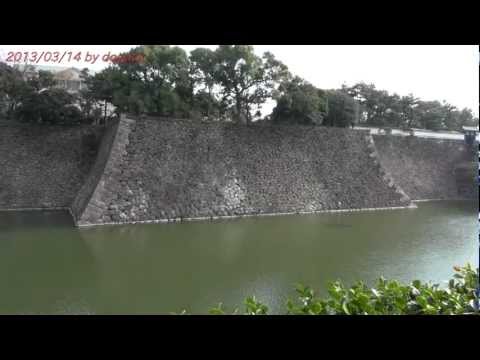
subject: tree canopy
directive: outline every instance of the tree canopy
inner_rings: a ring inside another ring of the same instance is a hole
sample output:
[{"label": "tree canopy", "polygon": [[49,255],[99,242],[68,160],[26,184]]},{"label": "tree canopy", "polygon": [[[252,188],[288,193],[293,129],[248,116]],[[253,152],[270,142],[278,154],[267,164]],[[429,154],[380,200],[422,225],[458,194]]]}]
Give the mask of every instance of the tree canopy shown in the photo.
[{"label": "tree canopy", "polygon": [[269,98],[287,72],[287,68],[270,53],[265,53],[262,58],[255,54],[252,46],[234,45],[221,45],[215,51],[202,48],[194,49],[189,57],[182,48],[165,45],[141,46],[129,52],[144,54],[144,62],[135,64],[125,63],[116,64],[87,80],[92,96],[100,100],[112,102],[119,110],[140,114],[180,117],[190,117],[195,115],[200,117],[213,115],[231,120],[244,121],[249,124],[255,116],[255,111]]},{"label": "tree canopy", "polygon": [[76,97],[61,89],[54,88],[55,82],[51,73],[46,71],[39,71],[36,76],[29,77],[25,76],[27,66],[22,73],[17,67],[11,67],[0,62],[0,114],[8,118],[15,118],[21,121],[37,123],[62,124],[77,124],[83,122],[80,110],[75,105]]},{"label": "tree canopy", "polygon": [[400,96],[396,94],[390,94],[384,90],[377,90],[374,84],[358,83],[351,87],[343,86],[342,90],[359,102],[361,115],[360,120],[364,125],[373,126],[405,128],[423,128],[431,130],[461,130],[462,126],[472,126],[478,123],[478,118],[474,118],[472,111],[466,108],[460,110],[454,106],[444,101],[442,103],[438,101],[424,101],[417,98],[410,94],[406,96]]},{"label": "tree canopy", "polygon": [[299,77],[294,78],[283,82],[279,88],[275,97],[277,104],[272,113],[271,118],[274,123],[292,123],[308,125],[315,124],[321,125],[327,114],[327,98],[325,92],[319,89]]},{"label": "tree canopy", "polygon": [[323,125],[329,126],[346,127],[354,126],[354,124],[358,122],[359,112],[359,104],[351,97],[343,91],[335,90],[330,90],[326,92],[327,102],[327,115]]},{"label": "tree canopy", "polygon": [[[39,71],[36,76],[28,77],[17,68],[0,63],[0,115],[4,117],[16,116],[25,119],[32,115],[38,122],[40,113],[34,110],[36,106],[45,110],[41,118],[53,119],[65,113],[73,114],[74,110],[58,112],[52,108],[52,117],[45,113],[50,106],[76,105],[80,110],[81,121],[90,123],[105,120],[111,115],[107,110],[115,109],[115,113],[145,114],[155,116],[238,122],[247,124],[262,119],[261,108],[267,101],[274,100],[276,104],[271,115],[262,118],[274,124],[297,124],[347,127],[356,124],[375,127],[422,128],[433,130],[461,130],[462,126],[472,126],[479,123],[469,108],[460,109],[446,102],[420,100],[412,94],[403,96],[376,88],[374,84],[361,83],[330,90],[318,88],[304,79],[290,73],[286,65],[267,52],[260,56],[255,53],[252,45],[220,45],[215,50],[199,47],[188,53],[180,47],[165,45],[142,45],[118,56],[138,60],[134,62],[116,62],[98,73],[91,75],[86,68],[81,72],[86,88],[74,97],[52,90],[55,84],[52,73]],[[59,104],[48,97],[54,94],[59,97]]]},{"label": "tree canopy", "polygon": [[337,90],[325,90],[319,89],[299,77],[294,77],[293,79],[283,82],[278,91],[276,98],[277,104],[272,113],[271,119],[273,123],[284,123],[310,125],[319,125],[341,127],[346,127],[351,126],[357,122],[359,115],[359,104],[350,96],[345,92]]}]

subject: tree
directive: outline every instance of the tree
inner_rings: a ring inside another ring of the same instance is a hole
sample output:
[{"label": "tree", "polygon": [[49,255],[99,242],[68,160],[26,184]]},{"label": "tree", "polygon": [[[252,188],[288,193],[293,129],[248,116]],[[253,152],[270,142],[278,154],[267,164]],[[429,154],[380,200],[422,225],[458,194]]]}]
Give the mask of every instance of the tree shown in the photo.
[{"label": "tree", "polygon": [[419,101],[417,106],[414,111],[414,124],[418,127],[430,130],[439,130],[443,128],[443,110],[441,103],[437,101]]},{"label": "tree", "polygon": [[473,126],[478,125],[478,118],[474,118],[473,114],[471,109],[465,108],[459,112],[458,117],[458,121],[459,127],[458,125],[458,130],[460,130],[462,126]]},{"label": "tree", "polygon": [[360,103],[362,116],[361,119],[368,125],[374,126],[406,127],[412,114],[412,108],[415,104],[416,100],[412,95],[405,97],[401,97],[396,94],[390,95],[386,90],[377,90],[373,84],[359,83],[351,87],[343,86],[341,90],[347,93]]},{"label": "tree", "polygon": [[25,80],[23,79],[22,74],[17,68],[12,67],[5,63],[0,62],[0,115],[4,116],[8,118],[12,116],[24,96],[32,91]]},{"label": "tree", "polygon": [[401,98],[398,94],[388,95],[388,94],[383,98],[384,110],[382,115],[384,119],[384,124],[388,126],[398,128],[402,127],[402,119],[403,121],[402,112],[402,107]]},{"label": "tree", "polygon": [[216,56],[214,51],[207,48],[198,48],[191,51],[189,59],[190,61],[190,75],[194,82],[196,87],[200,88],[200,91],[206,92],[211,96],[213,96],[213,91],[215,83],[215,78]]},{"label": "tree", "polygon": [[[259,109],[272,94],[281,81],[288,73],[286,66],[279,61],[275,59],[271,53],[264,53],[263,57],[256,56],[252,46],[240,45],[220,45],[213,54],[207,55],[207,65],[202,68],[219,88],[220,102],[224,110],[234,108],[235,120],[240,121],[244,119],[247,125],[250,124],[254,116],[254,111]],[[208,56],[212,57],[212,63],[208,63]]]},{"label": "tree", "polygon": [[215,97],[210,93],[204,90],[201,90],[194,94],[193,99],[193,104],[192,108],[190,112],[190,117],[197,119],[220,119],[224,113],[222,110],[221,105]]},{"label": "tree", "polygon": [[274,123],[292,123],[308,125],[313,124],[322,124],[327,112],[327,99],[324,91],[318,89],[311,84],[298,77],[282,82],[279,88],[276,97],[277,104],[272,113],[271,118]]},{"label": "tree", "polygon": [[53,87],[54,87],[55,83],[54,77],[53,73],[52,73],[48,71],[39,70],[37,76],[27,80],[28,83],[37,91],[39,91],[43,89],[49,89]]},{"label": "tree", "polygon": [[400,102],[400,116],[401,120],[400,125],[405,129],[411,128],[413,124],[414,120],[414,108],[418,105],[419,99],[414,97],[411,93],[409,95],[401,97]]},{"label": "tree", "polygon": [[154,45],[150,46],[139,46],[120,56],[130,57],[141,54],[144,61],[133,63],[117,63],[87,79],[86,82],[91,98],[102,101],[106,110],[108,102],[116,107],[118,112],[125,112],[137,114],[145,114],[161,116],[187,116],[193,102],[193,83],[189,75],[189,60],[183,49],[166,45]]},{"label": "tree", "polygon": [[379,92],[373,84],[367,84],[362,82],[355,85],[351,87],[342,86],[342,91],[347,93],[361,105],[361,117],[364,122],[368,125],[374,125],[379,123],[380,121],[377,110],[379,106]]},{"label": "tree", "polygon": [[75,105],[76,97],[61,89],[54,89],[55,82],[51,73],[43,71],[35,73],[35,69],[29,72],[30,76],[26,76],[26,66],[23,73],[17,68],[11,67],[4,63],[0,63],[0,109],[3,114],[21,121],[33,123],[66,124],[64,125],[80,124],[83,120],[82,115]]},{"label": "tree", "polygon": [[216,57],[215,52],[207,48],[198,48],[191,51],[189,59],[190,61],[190,69],[189,74],[193,83],[192,87],[194,92],[192,110],[192,117],[213,118],[218,119],[225,116],[226,110],[219,100],[216,96],[215,87],[216,84],[215,79]]},{"label": "tree", "polygon": [[358,121],[359,105],[352,97],[345,92],[340,90],[330,90],[326,92],[327,98],[327,115],[323,124],[327,126],[344,127],[352,126]]},{"label": "tree", "polygon": [[25,96],[20,104],[15,111],[15,117],[21,121],[35,123],[42,123],[66,125],[73,125],[82,123],[82,117],[79,109],[74,106],[75,97],[62,89],[44,89],[39,92],[32,91]]},{"label": "tree", "polygon": [[[91,90],[88,87],[80,90],[78,99],[82,115],[87,123],[97,123],[102,116],[102,111],[101,106]],[[81,72],[80,77],[83,81],[87,85],[90,80],[91,76],[88,69],[84,68]]]},{"label": "tree", "polygon": [[456,127],[456,118],[455,114],[456,110],[456,107],[451,105],[444,100],[442,104],[440,106],[440,117],[439,121],[441,122],[441,128],[443,129],[454,130]]},{"label": "tree", "polygon": [[140,64],[142,69],[143,75],[146,75],[144,82],[145,88],[140,87],[136,90],[142,91],[144,89],[149,96],[145,104],[147,112],[154,115],[175,116],[183,116],[187,115],[193,101],[193,83],[190,79],[189,72],[190,69],[188,56],[184,50],[178,47],[171,47],[167,45],[156,45],[152,46],[144,46],[143,51],[145,58],[144,64]]},{"label": "tree", "polygon": [[466,124],[472,124],[473,119],[473,115],[470,110],[466,109],[459,111],[452,105],[443,100],[443,104],[438,101],[422,101],[410,94],[406,96],[401,97],[396,94],[390,95],[387,91],[381,90],[377,90],[373,84],[359,83],[351,87],[343,86],[342,90],[346,92],[360,103],[362,107],[363,119],[367,125],[376,126],[387,126],[407,128],[414,127],[436,130],[448,129],[451,130],[461,130],[461,127]]},{"label": "tree", "polygon": [[189,117],[194,116],[222,116],[234,108],[236,119],[244,117],[248,125],[254,116],[255,107],[259,108],[271,95],[286,70],[285,66],[274,58],[272,54],[265,53],[262,58],[255,55],[251,46],[221,46],[215,51],[200,48],[193,51],[189,58],[183,49],[166,45],[157,45],[153,46],[140,46],[121,56],[126,56],[141,53],[145,61],[141,63],[117,63],[86,81],[92,98],[111,103],[120,111],[138,114],[144,113],[152,115]]},{"label": "tree", "polygon": [[[105,123],[107,115],[108,104],[113,104],[119,109],[117,110],[128,112],[130,108],[127,95],[131,90],[131,83],[129,80],[127,75],[123,73],[117,68],[113,66],[111,66],[92,76],[85,72],[82,73],[86,87],[82,94],[83,99],[85,99],[87,108],[90,103],[94,109],[96,103],[97,104],[101,103],[103,108],[103,117]],[[91,109],[84,109],[87,111]]]}]

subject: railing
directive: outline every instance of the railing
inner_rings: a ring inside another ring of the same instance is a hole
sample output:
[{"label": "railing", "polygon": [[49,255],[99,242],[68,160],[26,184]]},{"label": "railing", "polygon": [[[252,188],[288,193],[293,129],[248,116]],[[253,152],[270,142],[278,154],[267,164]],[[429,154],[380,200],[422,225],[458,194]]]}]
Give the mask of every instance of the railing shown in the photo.
[{"label": "railing", "polygon": [[[425,138],[429,138],[457,140],[465,140],[463,133],[457,132],[443,132],[433,131],[422,129],[411,129],[407,130],[392,128],[383,128],[363,127],[355,126],[354,130],[355,129],[360,130],[369,130],[372,135],[388,135],[409,136],[413,136]],[[479,136],[477,133],[476,139],[479,140]]]}]

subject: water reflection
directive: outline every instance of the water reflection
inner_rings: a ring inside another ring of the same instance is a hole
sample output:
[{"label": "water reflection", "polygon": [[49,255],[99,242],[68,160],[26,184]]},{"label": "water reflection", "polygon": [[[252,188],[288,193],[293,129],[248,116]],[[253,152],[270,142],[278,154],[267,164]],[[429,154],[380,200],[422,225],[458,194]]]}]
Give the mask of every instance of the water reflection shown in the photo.
[{"label": "water reflection", "polygon": [[463,202],[419,203],[418,209],[341,214],[255,218],[171,224],[96,227],[84,229],[73,228],[67,213],[0,213],[0,313],[96,313],[105,314],[128,313],[134,314],[165,313],[184,309],[200,314],[221,301],[230,307],[241,305],[244,297],[254,294],[277,312],[283,307],[286,296],[293,293],[293,285],[298,282],[309,284],[325,295],[325,283],[339,278],[348,283],[361,279],[370,282],[382,275],[408,281],[418,278],[440,282],[450,276],[453,265],[471,262],[478,267],[477,220],[478,204]]},{"label": "water reflection", "polygon": [[[96,265],[90,249],[76,232],[72,230],[72,224],[68,214],[53,212],[38,212],[24,213],[17,212],[6,214],[1,214],[0,219],[0,295],[0,313],[55,313],[59,310],[57,304],[68,299],[69,304],[95,295],[90,290],[95,288],[96,276]],[[75,312],[75,308],[70,308],[71,312]]]}]

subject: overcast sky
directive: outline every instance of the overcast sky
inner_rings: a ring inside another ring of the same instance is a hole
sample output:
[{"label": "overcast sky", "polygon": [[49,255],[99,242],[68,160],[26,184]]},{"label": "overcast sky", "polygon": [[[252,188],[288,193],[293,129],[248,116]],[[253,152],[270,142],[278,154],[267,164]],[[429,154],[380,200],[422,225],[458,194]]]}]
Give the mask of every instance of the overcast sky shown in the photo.
[{"label": "overcast sky", "polygon": [[[478,116],[479,106],[479,51],[477,45],[463,46],[444,46],[420,45],[410,46],[318,45],[255,45],[255,50],[259,55],[268,50],[288,66],[291,72],[302,77],[320,88],[338,88],[344,83],[351,85],[361,81],[375,84],[377,88],[404,95],[411,93],[424,100],[445,100],[459,108],[468,107]],[[9,51],[34,51],[43,52],[63,51],[82,52],[82,58],[89,52],[100,56],[95,64],[73,61],[69,62],[64,58],[60,66],[88,67],[98,71],[109,64],[100,59],[109,52],[117,54],[128,50],[134,45],[65,45],[61,46],[37,45],[26,46],[0,45],[0,60],[5,61]],[[179,45],[188,51],[200,46],[196,45]],[[202,45],[214,49],[217,45]],[[41,61],[41,65],[55,65]],[[269,113],[266,108],[264,114]]]}]

